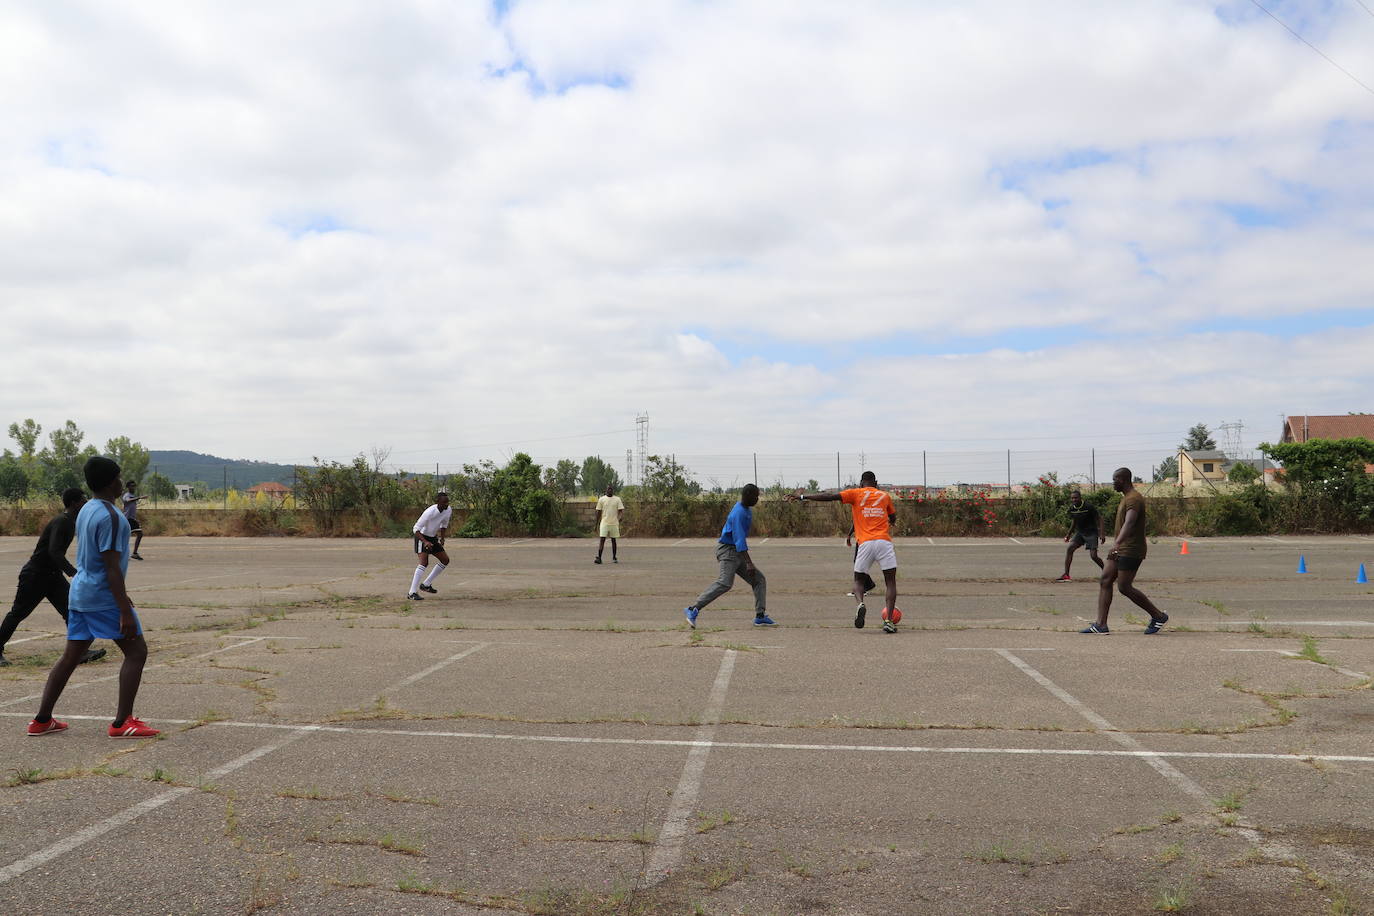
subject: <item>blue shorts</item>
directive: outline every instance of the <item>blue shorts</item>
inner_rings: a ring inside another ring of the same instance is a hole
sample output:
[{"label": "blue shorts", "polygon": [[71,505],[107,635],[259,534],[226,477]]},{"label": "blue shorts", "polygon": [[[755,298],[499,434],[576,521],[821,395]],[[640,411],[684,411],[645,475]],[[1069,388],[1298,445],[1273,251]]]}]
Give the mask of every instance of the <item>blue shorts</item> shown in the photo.
[{"label": "blue shorts", "polygon": [[[120,613],[118,609],[81,611],[70,607],[67,620],[67,639],[72,641],[102,638],[116,640],[125,638],[120,629]],[[135,610],[134,617],[138,635],[142,635],[141,623]]]}]

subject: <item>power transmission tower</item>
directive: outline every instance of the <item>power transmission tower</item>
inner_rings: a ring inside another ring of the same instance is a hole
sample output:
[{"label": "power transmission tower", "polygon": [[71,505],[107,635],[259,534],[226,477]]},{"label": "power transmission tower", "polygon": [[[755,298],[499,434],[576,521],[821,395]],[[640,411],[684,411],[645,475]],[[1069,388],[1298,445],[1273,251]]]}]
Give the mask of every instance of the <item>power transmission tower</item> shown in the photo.
[{"label": "power transmission tower", "polygon": [[636,433],[638,476],[638,482],[643,486],[645,475],[645,468],[648,449],[648,430],[649,416],[646,412],[636,416]]},{"label": "power transmission tower", "polygon": [[627,449],[626,454],[626,459],[624,485],[629,485],[633,483],[633,453],[631,449]]},{"label": "power transmission tower", "polygon": [[1239,458],[1243,445],[1243,433],[1244,425],[1242,421],[1238,420],[1234,422],[1226,422],[1219,424],[1218,430],[1222,437],[1222,449],[1228,458],[1233,460]]}]

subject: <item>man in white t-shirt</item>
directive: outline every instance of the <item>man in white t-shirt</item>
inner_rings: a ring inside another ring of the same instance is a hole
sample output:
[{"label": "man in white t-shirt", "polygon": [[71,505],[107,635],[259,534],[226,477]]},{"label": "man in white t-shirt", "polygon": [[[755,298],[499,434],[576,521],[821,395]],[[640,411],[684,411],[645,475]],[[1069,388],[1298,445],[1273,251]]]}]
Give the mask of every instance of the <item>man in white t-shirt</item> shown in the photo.
[{"label": "man in white t-shirt", "polygon": [[600,540],[594,563],[599,564],[603,563],[602,556],[607,538],[611,538],[613,562],[618,564],[618,539],[620,535],[620,519],[625,507],[621,498],[614,491],[614,485],[608,483],[604,495],[597,499],[597,518]]},{"label": "man in white t-shirt", "polygon": [[[450,523],[452,514],[447,493],[441,490],[436,495],[436,502],[424,511],[413,527],[413,547],[419,561],[407,596],[408,600],[424,600],[420,592],[438,593],[432,582],[448,567],[450,559],[443,546]],[[426,573],[431,555],[435,558],[435,565],[432,571]]]}]

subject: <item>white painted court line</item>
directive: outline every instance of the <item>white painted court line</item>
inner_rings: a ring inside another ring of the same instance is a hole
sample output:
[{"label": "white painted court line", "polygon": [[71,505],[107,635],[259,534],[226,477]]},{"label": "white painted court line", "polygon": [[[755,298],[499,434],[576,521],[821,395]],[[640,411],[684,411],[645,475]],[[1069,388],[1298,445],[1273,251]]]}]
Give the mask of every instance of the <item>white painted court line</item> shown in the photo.
[{"label": "white painted court line", "polygon": [[1014,647],[946,647],[945,651],[992,651],[996,652],[1009,651],[1015,652],[1022,651],[1058,651],[1052,647],[1022,647],[1018,648]]},{"label": "white painted court line", "polygon": [[676,541],[668,546],[675,547],[686,543],[691,539],[687,538],[683,538]]},{"label": "white painted court line", "polygon": [[415,674],[408,676],[390,687],[386,688],[379,696],[384,696],[411,685],[459,660],[487,647],[488,643],[482,642],[465,649]]},{"label": "white painted court line", "polygon": [[[1148,749],[1132,736],[1122,732],[1103,717],[1053,682],[1046,676],[1006,649],[996,652],[1075,711],[1111,740],[1133,752],[1177,788],[1205,804],[1212,805],[1212,799],[1202,786],[1180,771],[1160,755]],[[1264,849],[1272,856],[1288,860],[1296,857],[1292,850],[1266,841],[1262,834],[1251,824],[1242,820],[1237,822],[1235,830],[1249,842]]]},{"label": "white painted court line", "polygon": [[760,541],[760,545],[768,542],[770,539],[769,537],[765,537]]},{"label": "white painted court line", "polygon": [[1367,627],[1374,627],[1374,621],[1346,620],[1325,621],[1321,620],[1293,620],[1289,621],[1264,619],[1254,621],[1263,625],[1267,624],[1298,627],[1306,625],[1311,626]]},{"label": "white painted court line", "polygon": [[63,636],[65,634],[57,633],[45,633],[39,635],[9,640],[8,645],[14,645],[41,639]]},{"label": "white painted court line", "polygon": [[1024,546],[1023,542],[1014,537],[1008,536],[1008,539],[1015,543],[1019,545]]},{"label": "white painted court line", "polygon": [[[1273,649],[1226,649],[1222,651],[1237,652],[1270,653],[1278,654],[1320,665],[1322,664],[1305,658],[1299,653],[1291,650]],[[1370,675],[1354,670],[1332,665],[1321,665],[1346,676],[1362,680],[1368,679]]]},{"label": "white painted court line", "polygon": [[670,808],[651,855],[644,876],[645,884],[651,884],[663,879],[680,861],[687,828],[687,822],[695,807],[711,746],[720,718],[737,654],[736,650],[727,650],[723,657],[709,696],[706,709],[685,763]]},{"label": "white painted court line", "polygon": [[530,542],[536,539],[533,538],[524,538],[520,539],[516,539],[503,546],[513,546],[521,544]]},{"label": "white painted court line", "polygon": [[[584,745],[608,745],[760,751],[788,751],[836,753],[927,754],[1075,757],[1080,758],[1143,758],[1153,756],[1172,759],[1243,760],[1309,763],[1313,761],[1350,763],[1374,765],[1374,756],[1311,753],[1117,750],[1094,748],[1053,748],[823,744],[788,742],[705,741],[694,739],[615,738],[587,736],[535,735],[483,732],[382,728],[336,725],[295,724],[237,721],[218,721],[203,724],[203,728],[237,728],[326,733],[364,738],[375,735],[421,738]],[[75,721],[108,721],[108,715],[67,715],[60,718]],[[190,725],[194,720],[158,718],[156,725]],[[0,712],[0,718],[28,718],[28,713]]]},{"label": "white painted court line", "polygon": [[[0,869],[0,885],[34,868],[54,860],[113,830],[131,823],[146,814],[197,789],[193,787],[180,787],[168,790],[134,805],[103,821],[87,827]],[[297,729],[275,742],[258,748],[204,774],[202,780],[213,780],[229,774],[294,741],[308,733],[307,729]]]}]

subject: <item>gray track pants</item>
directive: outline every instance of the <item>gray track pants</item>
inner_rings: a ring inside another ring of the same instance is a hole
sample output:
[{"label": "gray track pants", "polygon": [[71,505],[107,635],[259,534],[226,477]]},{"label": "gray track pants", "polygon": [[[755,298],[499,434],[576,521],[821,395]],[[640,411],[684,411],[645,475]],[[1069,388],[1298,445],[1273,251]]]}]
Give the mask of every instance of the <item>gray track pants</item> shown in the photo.
[{"label": "gray track pants", "polygon": [[727,544],[718,544],[716,554],[720,569],[718,579],[707,588],[694,602],[694,606],[699,609],[704,607],[730,590],[737,575],[753,587],[756,614],[764,614],[766,609],[766,580],[764,574],[756,566],[752,572],[747,572],[741,569],[741,561],[735,548]]}]

